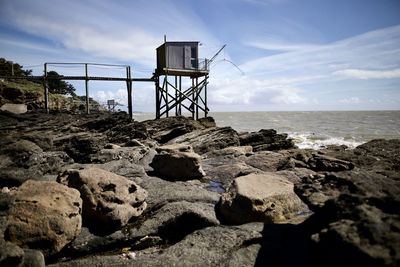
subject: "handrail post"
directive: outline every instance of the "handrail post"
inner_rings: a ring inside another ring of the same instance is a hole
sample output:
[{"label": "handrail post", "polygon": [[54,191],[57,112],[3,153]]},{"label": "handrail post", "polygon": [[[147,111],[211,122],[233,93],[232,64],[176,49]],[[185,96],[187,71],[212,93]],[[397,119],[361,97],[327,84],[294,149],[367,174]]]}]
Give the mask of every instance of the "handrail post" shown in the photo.
[{"label": "handrail post", "polygon": [[49,101],[48,93],[48,89],[47,72],[47,63],[44,63],[44,84],[43,82],[44,90],[44,94],[45,106],[45,110],[48,115],[49,113],[49,105],[48,101]]},{"label": "handrail post", "polygon": [[89,83],[88,74],[88,65],[89,64],[85,63],[85,82],[86,98],[86,114],[89,114],[90,113],[89,102],[89,94],[88,81]]}]

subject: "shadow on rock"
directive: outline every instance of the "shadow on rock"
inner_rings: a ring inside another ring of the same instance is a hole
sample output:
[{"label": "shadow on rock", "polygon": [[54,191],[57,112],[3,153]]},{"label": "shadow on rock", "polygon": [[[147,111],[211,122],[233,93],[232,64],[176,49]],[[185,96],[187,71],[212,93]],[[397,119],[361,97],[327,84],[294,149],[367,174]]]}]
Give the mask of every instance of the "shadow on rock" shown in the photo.
[{"label": "shadow on rock", "polygon": [[[312,266],[311,253],[310,254],[312,243],[309,237],[308,232],[302,224],[298,225],[288,224],[265,224],[262,232],[262,236],[261,240],[254,241],[261,245],[254,265],[255,267],[272,266],[288,267],[297,266]],[[252,245],[250,244],[242,244],[245,245]]]}]

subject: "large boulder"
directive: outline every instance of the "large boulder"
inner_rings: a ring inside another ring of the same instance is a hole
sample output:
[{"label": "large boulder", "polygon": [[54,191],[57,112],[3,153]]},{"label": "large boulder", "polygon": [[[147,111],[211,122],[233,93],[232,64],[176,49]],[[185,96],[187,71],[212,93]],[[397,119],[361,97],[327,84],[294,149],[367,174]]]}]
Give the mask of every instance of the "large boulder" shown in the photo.
[{"label": "large boulder", "polygon": [[145,209],[147,205],[145,201],[147,196],[147,192],[132,181],[122,176],[97,168],[87,168],[79,170],[68,170],[58,177],[58,181],[71,187],[78,189],[83,200],[83,212],[82,212],[84,223],[90,227],[93,231],[103,233],[111,232],[120,227],[128,223],[131,218],[140,216]]},{"label": "large boulder", "polygon": [[170,144],[177,143],[187,145],[191,145],[196,153],[203,154],[214,150],[221,149],[231,146],[239,146],[239,137],[237,132],[230,127],[214,127],[212,128],[208,128],[203,130],[199,130],[191,132],[173,139],[168,143]]},{"label": "large boulder", "polygon": [[52,182],[28,180],[24,183],[16,190],[10,192],[15,199],[14,203],[8,213],[8,225],[5,234],[5,239],[14,243],[22,247],[41,249],[45,255],[50,255],[59,252],[63,247],[74,239],[80,233],[82,219],[81,218],[82,201],[78,191],[56,182]]},{"label": "large boulder", "polygon": [[205,174],[201,166],[201,158],[198,154],[194,153],[192,147],[188,145],[175,144],[169,145],[162,146],[156,149],[158,153],[154,156],[153,160],[150,165],[154,169],[154,173],[158,176],[171,180],[188,180],[197,179],[203,177]]},{"label": "large boulder", "polygon": [[260,174],[251,174],[236,178],[226,193],[222,195],[218,206],[218,210],[222,221],[229,224],[243,224],[249,222],[255,222],[274,223],[284,221],[307,209],[305,205],[293,191],[293,184],[279,175],[272,173],[262,173]]}]

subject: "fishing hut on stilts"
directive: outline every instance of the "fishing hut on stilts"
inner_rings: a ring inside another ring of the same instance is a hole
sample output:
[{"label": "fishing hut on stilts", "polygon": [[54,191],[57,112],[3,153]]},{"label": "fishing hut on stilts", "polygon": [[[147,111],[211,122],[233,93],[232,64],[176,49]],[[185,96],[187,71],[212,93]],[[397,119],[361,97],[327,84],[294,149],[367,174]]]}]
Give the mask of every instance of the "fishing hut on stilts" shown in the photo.
[{"label": "fishing hut on stilts", "polygon": [[207,104],[207,89],[209,74],[209,66],[210,60],[204,59],[199,59],[199,42],[168,42],[164,39],[164,43],[156,49],[157,57],[157,66],[153,78],[155,82],[156,108],[156,119],[172,116],[181,116],[185,111],[190,113],[193,119],[199,119],[203,113],[206,118],[209,111]]}]

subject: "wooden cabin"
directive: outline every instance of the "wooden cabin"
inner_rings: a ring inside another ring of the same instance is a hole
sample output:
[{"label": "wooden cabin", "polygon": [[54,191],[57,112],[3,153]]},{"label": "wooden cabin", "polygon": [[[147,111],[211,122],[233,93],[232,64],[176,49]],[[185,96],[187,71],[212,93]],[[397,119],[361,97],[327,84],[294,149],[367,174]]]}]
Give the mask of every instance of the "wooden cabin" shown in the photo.
[{"label": "wooden cabin", "polygon": [[192,76],[202,76],[208,74],[208,69],[206,61],[199,61],[199,55],[198,50],[199,46],[199,42],[185,42],[182,41],[178,42],[166,42],[164,43],[156,49],[157,53],[157,66],[156,73],[159,75],[169,75]]}]

